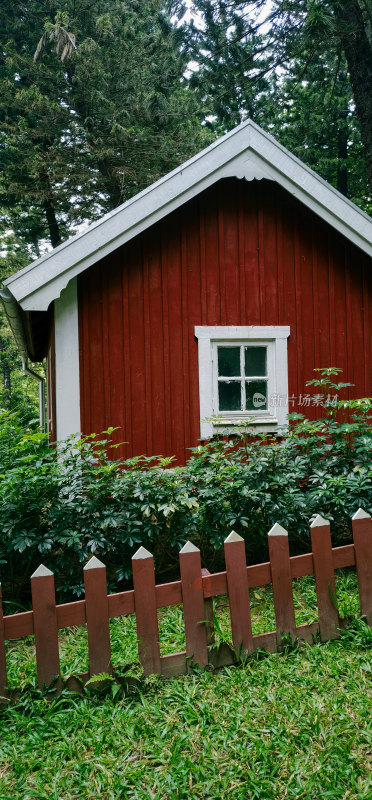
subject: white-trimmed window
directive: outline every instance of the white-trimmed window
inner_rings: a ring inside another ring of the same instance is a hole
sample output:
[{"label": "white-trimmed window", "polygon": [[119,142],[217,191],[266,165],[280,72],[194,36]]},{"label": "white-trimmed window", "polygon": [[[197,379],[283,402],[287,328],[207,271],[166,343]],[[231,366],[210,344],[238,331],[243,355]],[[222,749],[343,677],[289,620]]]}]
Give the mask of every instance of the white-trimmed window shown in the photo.
[{"label": "white-trimmed window", "polygon": [[290,332],[289,326],[195,326],[195,335],[198,341],[200,410],[200,431],[202,439],[211,437],[218,432],[232,431],[249,420],[257,431],[274,431],[286,424],[288,411],[288,391],[287,342]]}]

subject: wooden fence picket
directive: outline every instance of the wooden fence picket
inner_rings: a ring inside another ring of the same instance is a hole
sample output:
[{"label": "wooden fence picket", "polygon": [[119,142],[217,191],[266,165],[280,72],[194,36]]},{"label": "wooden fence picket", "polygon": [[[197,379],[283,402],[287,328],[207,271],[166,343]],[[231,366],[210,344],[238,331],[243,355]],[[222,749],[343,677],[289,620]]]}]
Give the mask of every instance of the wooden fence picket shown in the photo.
[{"label": "wooden fence picket", "polygon": [[360,603],[360,611],[362,615],[366,617],[369,625],[372,626],[372,517],[360,508],[354,515],[352,519],[353,536]]},{"label": "wooden fence picket", "polygon": [[109,625],[108,604],[106,576],[106,566],[93,555],[84,568],[85,605],[87,628],[89,660],[89,671],[90,677],[103,673],[112,673],[111,660],[110,633]]},{"label": "wooden fence picket", "polygon": [[33,615],[33,624],[35,640],[37,672],[39,688],[48,687],[56,676],[58,676],[53,688],[57,691],[61,688],[58,636],[58,630],[55,597],[54,575],[51,571],[41,564],[31,577],[31,584]]},{"label": "wooden fence picket", "polygon": [[145,675],[159,674],[161,670],[158,623],[156,597],[154,565],[153,556],[144,547],[140,547],[133,557],[132,562],[136,620],[138,647],[139,659],[144,671]]},{"label": "wooden fence picket", "polygon": [[179,553],[184,617],[186,646],[186,655],[202,667],[208,663],[206,622],[204,615],[204,597],[203,593],[200,551],[191,542],[187,542]]},{"label": "wooden fence picket", "polygon": [[[204,598],[204,619],[206,623],[206,628],[207,646],[213,645],[215,642],[214,615],[213,598]],[[203,577],[211,576],[209,570],[203,567],[201,571]]]},{"label": "wooden fence picket", "polygon": [[339,634],[338,631],[340,625],[337,607],[335,579],[330,531],[330,526],[329,522],[318,515],[311,524],[310,528],[313,563],[315,579],[317,599],[320,636],[322,641],[337,638]]},{"label": "wooden fence picket", "polygon": [[3,617],[2,600],[2,589],[0,583],[0,700],[7,696],[7,679],[6,656],[5,646],[4,625]]},{"label": "wooden fence picket", "polygon": [[[233,531],[224,542],[226,571],[213,574],[201,568],[200,550],[188,541],[179,554],[181,579],[156,586],[153,555],[141,546],[132,559],[134,589],[107,595],[106,568],[95,556],[84,567],[85,599],[56,605],[53,573],[42,564],[31,577],[32,610],[3,616],[0,585],[0,700],[8,697],[5,649],[5,641],[34,635],[35,641],[38,684],[41,689],[53,683],[53,690],[57,692],[62,688],[59,658],[58,629],[87,623],[90,676],[113,672],[110,644],[110,619],[135,613],[136,619],[139,660],[146,675],[155,674],[166,676],[186,674],[190,663],[220,667],[236,663],[236,653],[252,651],[259,647],[273,653],[282,643],[283,634],[297,635],[311,644],[318,629],[323,642],[338,637],[340,623],[336,597],[334,570],[356,566],[361,612],[372,627],[372,518],[360,508],[352,520],[354,543],[332,548],[329,522],[318,515],[310,526],[312,552],[290,557],[287,531],[276,523],[268,534],[270,562],[247,566],[244,540]],[[175,606],[183,603],[186,651],[160,656],[159,635],[157,609]],[[276,624],[275,629],[253,636],[250,609],[249,588],[272,585]],[[315,576],[319,621],[296,626],[294,609],[292,580],[311,575]],[[232,635],[235,653],[226,642],[215,648],[213,598],[227,594],[229,598]],[[81,688],[81,682],[72,676],[66,683],[67,688]]]},{"label": "wooden fence picket", "polygon": [[288,533],[283,527],[276,523],[269,532],[268,536],[270,563],[276,624],[276,637],[278,646],[280,646],[283,635],[290,634],[293,640],[296,636],[296,628],[291,570],[288,537]]},{"label": "wooden fence picket", "polygon": [[246,560],[245,543],[242,537],[232,531],[225,541],[224,546],[231,625],[233,643],[236,653],[252,653],[254,648],[253,644],[249,594]]}]

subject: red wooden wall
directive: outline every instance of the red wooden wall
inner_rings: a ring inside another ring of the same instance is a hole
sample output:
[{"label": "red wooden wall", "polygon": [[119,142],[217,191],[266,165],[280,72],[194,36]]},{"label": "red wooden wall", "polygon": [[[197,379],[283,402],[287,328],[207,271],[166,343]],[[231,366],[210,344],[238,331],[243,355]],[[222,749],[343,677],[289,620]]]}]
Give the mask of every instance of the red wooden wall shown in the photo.
[{"label": "red wooden wall", "polygon": [[[306,382],[314,377],[313,367],[334,366],[343,368],[342,378],[355,384],[351,397],[371,395],[372,260],[273,182],[224,179],[79,276],[81,421],[83,433],[99,432],[110,426],[120,426],[115,440],[127,442],[118,452],[125,457],[141,454],[176,455],[179,464],[187,460],[188,448],[197,445],[199,436],[198,356],[194,325],[291,325],[288,347],[289,393],[298,396],[306,391]],[[317,414],[316,408],[308,408],[306,413]]]}]

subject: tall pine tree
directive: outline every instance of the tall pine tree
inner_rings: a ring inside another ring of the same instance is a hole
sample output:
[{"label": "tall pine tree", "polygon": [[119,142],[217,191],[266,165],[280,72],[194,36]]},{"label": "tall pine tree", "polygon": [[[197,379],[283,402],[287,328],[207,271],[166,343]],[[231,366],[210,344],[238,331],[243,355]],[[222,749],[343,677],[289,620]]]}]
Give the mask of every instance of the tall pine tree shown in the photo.
[{"label": "tall pine tree", "polygon": [[[124,201],[199,150],[209,138],[198,117],[196,97],[183,78],[188,57],[184,44],[184,32],[175,15],[182,14],[182,4],[174,0],[38,0],[2,0],[0,13],[0,280],[42,254],[45,247],[56,246],[82,223],[96,218]],[[25,382],[20,375],[12,340],[1,311],[0,323],[0,407],[19,405],[19,388]]]},{"label": "tall pine tree", "polygon": [[[353,23],[340,20],[346,8],[343,0],[275,0],[269,3],[264,0],[193,0],[200,30],[195,33],[201,50],[199,66],[192,79],[210,116],[210,122],[217,130],[228,129],[249,115],[318,172],[366,210],[371,210],[372,199],[367,187],[369,163],[372,152],[372,117],[368,126],[369,104],[372,98],[370,79],[368,100],[364,73],[353,79],[350,58],[356,40],[365,42],[359,53],[359,69],[364,63],[365,75],[369,76],[370,60],[371,0],[351,0],[348,6],[358,6]],[[358,104],[356,99],[364,93],[365,100]]]},{"label": "tall pine tree", "polygon": [[1,135],[0,162],[0,207],[4,208],[16,233],[25,237],[36,253],[46,235],[54,246],[84,219],[92,219],[127,199],[202,147],[207,135],[198,121],[196,98],[188,87],[184,77],[187,55],[183,48],[183,28],[175,23],[173,16],[179,4],[158,0],[31,0],[26,4],[18,0],[4,0],[1,11],[0,113]]}]

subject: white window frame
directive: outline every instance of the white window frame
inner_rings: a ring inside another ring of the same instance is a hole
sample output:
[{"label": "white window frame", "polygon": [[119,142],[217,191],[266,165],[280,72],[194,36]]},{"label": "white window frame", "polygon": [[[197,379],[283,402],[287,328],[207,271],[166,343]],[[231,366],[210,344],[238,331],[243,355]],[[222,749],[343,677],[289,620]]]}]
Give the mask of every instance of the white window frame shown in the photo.
[{"label": "white window frame", "polygon": [[[290,334],[290,326],[195,326],[195,336],[198,340],[199,380],[200,420],[200,439],[210,438],[218,433],[232,432],[249,421],[257,432],[273,432],[287,425],[288,405],[288,374],[287,341]],[[247,343],[267,347],[268,391],[269,401],[267,410],[243,411],[218,411],[218,383],[217,348],[219,344],[232,345],[241,345]],[[274,403],[270,403],[270,398],[274,398]]]}]

